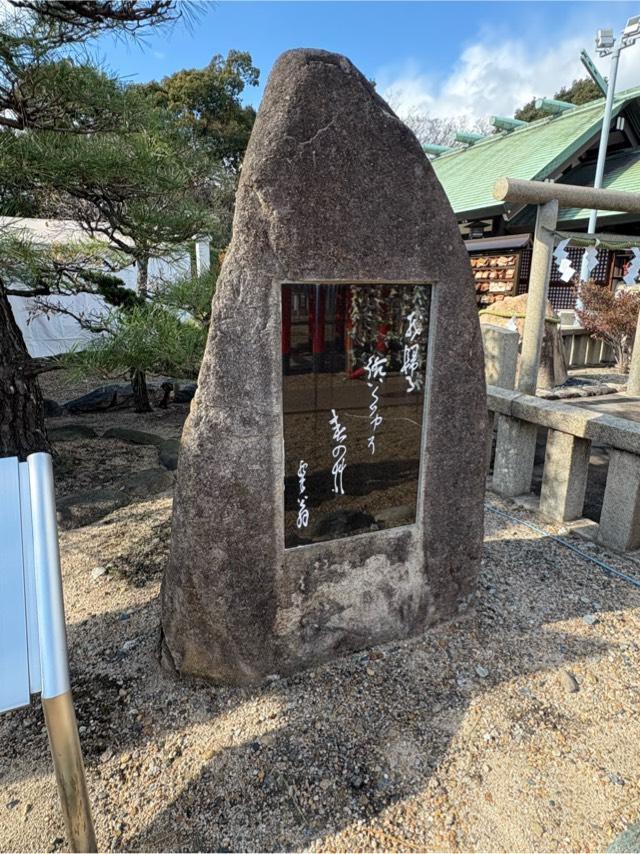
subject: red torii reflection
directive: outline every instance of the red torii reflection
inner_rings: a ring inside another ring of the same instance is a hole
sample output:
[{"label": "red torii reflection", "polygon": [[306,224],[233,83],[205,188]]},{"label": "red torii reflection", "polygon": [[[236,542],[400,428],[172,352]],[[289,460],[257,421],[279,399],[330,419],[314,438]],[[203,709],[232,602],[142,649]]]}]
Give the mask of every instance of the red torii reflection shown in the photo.
[{"label": "red torii reflection", "polygon": [[[335,358],[344,353],[344,371],[351,378],[360,378],[363,373],[363,367],[353,368],[353,343],[351,335],[352,323],[351,319],[352,285],[334,285],[311,284],[299,286],[306,297],[307,331],[308,351],[311,355],[312,371],[323,372],[331,367],[334,372],[337,366]],[[296,286],[284,285],[282,289],[282,345],[283,367],[285,373],[289,373],[292,353],[292,329],[297,317],[297,325],[300,325],[300,308],[304,309],[304,305],[293,310],[293,296]],[[376,351],[384,354],[388,352],[387,337],[390,327],[389,323],[379,323],[375,345]],[[327,341],[327,329],[330,330],[331,340]]]}]

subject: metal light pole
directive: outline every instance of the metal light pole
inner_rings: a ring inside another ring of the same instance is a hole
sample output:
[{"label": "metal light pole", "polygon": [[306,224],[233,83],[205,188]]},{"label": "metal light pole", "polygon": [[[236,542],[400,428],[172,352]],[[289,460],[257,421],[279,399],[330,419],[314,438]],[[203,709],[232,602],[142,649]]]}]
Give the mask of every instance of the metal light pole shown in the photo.
[{"label": "metal light pole", "polygon": [[[610,55],[611,59],[603,119],[598,152],[594,182],[594,189],[602,188],[612,111],[620,53],[625,48],[633,44],[640,35],[640,16],[636,16],[629,19],[623,31],[617,44],[611,29],[599,29],[596,38],[596,50],[599,56],[604,57]],[[588,224],[587,233],[591,234],[595,233],[598,211],[593,209],[590,214]],[[580,280],[585,281],[588,275],[586,253],[583,253]]]}]

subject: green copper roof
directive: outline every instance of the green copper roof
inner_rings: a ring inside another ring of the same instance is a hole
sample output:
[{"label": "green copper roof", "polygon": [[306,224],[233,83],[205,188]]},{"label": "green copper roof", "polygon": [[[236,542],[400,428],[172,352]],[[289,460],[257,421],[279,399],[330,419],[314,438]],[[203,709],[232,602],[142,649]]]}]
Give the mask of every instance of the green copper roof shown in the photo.
[{"label": "green copper roof", "polygon": [[[636,149],[609,156],[606,161],[603,179],[603,187],[607,189],[621,190],[640,193],[640,149]],[[595,171],[595,164],[580,166],[570,171],[565,181],[581,186],[593,186]],[[590,210],[572,208],[560,210],[559,219],[562,223],[588,219]],[[598,216],[599,220],[620,215],[613,212],[602,211]],[[560,182],[565,182],[564,176]]]},{"label": "green copper roof", "polygon": [[[494,134],[475,144],[440,156],[431,162],[457,216],[478,216],[503,212],[503,204],[493,198],[492,189],[496,180],[503,176],[532,180],[552,176],[600,132],[605,99],[599,99],[556,116],[544,118],[512,131]],[[640,87],[620,92],[614,99],[613,117],[632,100],[640,98]],[[625,184],[623,189],[631,189]]]},{"label": "green copper roof", "polygon": [[[640,192],[640,147],[609,155],[606,161],[603,182],[603,188],[635,192]],[[593,186],[595,171],[595,162],[583,164],[571,169],[557,183],[567,183],[583,186]],[[558,220],[565,227],[578,222],[587,222],[590,213],[590,209],[560,208]],[[535,210],[533,206],[527,206],[514,217],[511,223],[514,227],[533,227],[535,220]],[[600,211],[598,215],[598,222],[613,220],[638,219],[635,215],[629,215],[618,212]]]}]

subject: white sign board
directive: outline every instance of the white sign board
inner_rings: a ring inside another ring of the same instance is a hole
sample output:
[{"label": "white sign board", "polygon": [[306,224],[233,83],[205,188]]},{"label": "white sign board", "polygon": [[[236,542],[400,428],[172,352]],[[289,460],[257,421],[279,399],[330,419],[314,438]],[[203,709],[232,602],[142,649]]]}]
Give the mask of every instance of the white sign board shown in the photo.
[{"label": "white sign board", "polygon": [[0,712],[29,704],[30,696],[29,661],[27,639],[27,627],[22,542],[19,461],[15,458],[0,459],[0,506],[2,510],[0,517]]},{"label": "white sign board", "polygon": [[55,697],[69,690],[69,682],[52,470],[50,455],[36,452],[24,463],[15,458],[0,458],[0,713],[28,705],[32,694],[42,692],[43,698]]}]

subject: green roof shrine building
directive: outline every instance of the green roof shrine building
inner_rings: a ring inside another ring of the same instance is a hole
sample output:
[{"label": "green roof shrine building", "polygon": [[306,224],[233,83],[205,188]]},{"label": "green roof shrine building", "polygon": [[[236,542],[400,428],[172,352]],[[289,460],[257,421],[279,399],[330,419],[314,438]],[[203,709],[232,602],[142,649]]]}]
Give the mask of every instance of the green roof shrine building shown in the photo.
[{"label": "green roof shrine building", "polygon": [[[531,252],[531,237],[535,222],[535,208],[495,201],[492,192],[495,181],[502,177],[532,180],[545,180],[588,186],[593,184],[604,106],[604,98],[580,106],[566,105],[561,113],[528,123],[494,117],[495,128],[509,128],[475,140],[468,134],[468,144],[461,148],[446,149],[433,158],[432,164],[455,212],[471,258],[479,304],[483,306],[527,291]],[[607,189],[640,192],[640,87],[619,92],[615,95],[603,185]],[[615,287],[622,277],[624,265],[631,254],[623,249],[600,249],[592,277],[606,286]],[[640,218],[636,215],[602,212],[598,216],[597,233],[637,236],[640,245]],[[575,280],[564,283],[554,260],[550,285],[550,299],[555,309],[572,309],[576,301]],[[590,210],[560,209],[558,231],[585,233]],[[583,249],[571,246],[568,251],[574,267],[579,270]],[[426,152],[442,148],[425,146]]]}]

